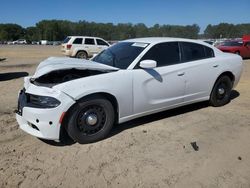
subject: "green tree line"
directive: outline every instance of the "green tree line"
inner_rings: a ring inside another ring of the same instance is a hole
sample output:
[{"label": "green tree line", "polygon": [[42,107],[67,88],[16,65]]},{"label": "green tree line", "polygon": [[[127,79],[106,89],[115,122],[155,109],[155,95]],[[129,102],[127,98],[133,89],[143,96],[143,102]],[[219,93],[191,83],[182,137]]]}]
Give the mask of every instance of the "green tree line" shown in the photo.
[{"label": "green tree line", "polygon": [[[107,40],[121,40],[129,38],[144,37],[156,36],[161,37],[176,37],[191,38],[195,39],[200,37],[199,33],[201,28],[196,24],[183,26],[177,25],[162,25],[156,24],[152,27],[148,27],[142,23],[135,24],[127,23],[112,24],[114,23],[99,23],[83,21],[75,22],[64,20],[42,20],[32,27],[23,28],[22,26],[15,24],[0,24],[0,41],[9,41],[16,40],[22,38],[31,41],[45,40],[54,41],[62,41],[66,36],[73,35],[92,36],[96,36],[101,37]],[[241,37],[245,34],[250,34],[250,24],[240,24],[234,25],[232,24],[222,23],[217,25],[208,25],[206,28],[202,37],[209,38],[231,37],[229,38]]]},{"label": "green tree line", "polygon": [[141,23],[136,24],[126,23],[112,24],[114,23],[99,23],[83,21],[75,22],[64,20],[42,20],[32,27],[23,28],[19,25],[15,24],[0,24],[0,41],[7,41],[16,40],[20,38],[24,38],[31,41],[45,40],[54,41],[62,41],[66,36],[73,35],[92,36],[96,36],[101,37],[107,40],[121,40],[129,38],[141,37],[156,36],[162,37],[167,36],[176,37],[197,38],[200,30],[199,26],[195,24],[193,25],[182,26],[174,25],[161,25],[157,24],[151,27],[147,27],[145,24]]},{"label": "green tree line", "polygon": [[213,25],[209,24],[204,31],[204,36],[207,38],[240,38],[244,35],[250,34],[250,23],[244,24],[237,24],[237,25],[225,23],[221,23],[217,25]]}]

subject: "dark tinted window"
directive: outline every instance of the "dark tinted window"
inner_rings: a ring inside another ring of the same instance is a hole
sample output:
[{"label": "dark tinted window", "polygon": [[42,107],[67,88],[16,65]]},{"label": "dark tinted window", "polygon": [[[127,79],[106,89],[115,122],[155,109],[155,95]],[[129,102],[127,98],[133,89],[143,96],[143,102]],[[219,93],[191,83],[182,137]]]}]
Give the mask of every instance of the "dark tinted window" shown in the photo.
[{"label": "dark tinted window", "polygon": [[213,49],[210,48],[206,46],[204,46],[205,52],[206,59],[207,58],[214,57],[214,53]]},{"label": "dark tinted window", "polygon": [[73,43],[74,44],[82,44],[82,40],[84,39],[81,38],[76,38]]},{"label": "dark tinted window", "polygon": [[151,60],[155,60],[157,63],[157,67],[165,66],[175,64],[180,62],[180,60],[179,47],[177,42],[169,42],[165,43],[161,43],[154,46],[145,54],[141,60],[141,61],[144,60],[148,59]]},{"label": "dark tinted window", "polygon": [[213,50],[208,47],[199,44],[186,42],[181,42],[182,50],[182,61],[190,61],[202,59],[212,57],[214,56]]},{"label": "dark tinted window", "polygon": [[96,39],[97,43],[97,45],[100,45],[109,46],[105,41],[98,39]]},{"label": "dark tinted window", "polygon": [[64,41],[63,42],[63,43],[67,43],[71,38],[72,37],[66,37]]},{"label": "dark tinted window", "polygon": [[241,41],[229,41],[222,43],[221,47],[222,46],[242,46],[243,42]]},{"label": "dark tinted window", "polygon": [[85,44],[92,45],[94,45],[95,44],[94,39],[90,38],[85,38]]}]

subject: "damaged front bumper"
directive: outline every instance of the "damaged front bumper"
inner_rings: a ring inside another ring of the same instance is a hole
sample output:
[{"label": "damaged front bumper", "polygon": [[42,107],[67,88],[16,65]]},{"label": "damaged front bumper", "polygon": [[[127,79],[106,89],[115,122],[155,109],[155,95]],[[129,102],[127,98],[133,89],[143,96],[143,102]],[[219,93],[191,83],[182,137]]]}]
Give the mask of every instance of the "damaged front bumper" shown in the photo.
[{"label": "damaged front bumper", "polygon": [[[25,79],[25,88],[20,91],[19,95],[18,104],[18,108],[16,112],[16,119],[21,129],[26,132],[34,136],[45,139],[54,140],[59,140],[60,135],[61,119],[65,112],[76,102],[72,98],[62,92],[55,90],[51,88],[39,87],[29,83],[29,79]],[[30,105],[29,96],[30,94],[33,95],[45,96],[52,97],[60,101],[60,105],[54,108],[38,108],[31,104]]]}]

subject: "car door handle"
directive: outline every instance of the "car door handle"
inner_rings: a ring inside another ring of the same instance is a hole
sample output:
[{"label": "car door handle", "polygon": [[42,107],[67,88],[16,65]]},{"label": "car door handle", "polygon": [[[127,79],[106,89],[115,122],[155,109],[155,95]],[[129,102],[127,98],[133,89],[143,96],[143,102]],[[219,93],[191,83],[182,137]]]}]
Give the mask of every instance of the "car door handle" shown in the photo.
[{"label": "car door handle", "polygon": [[218,67],[220,65],[216,64],[218,65],[213,65],[214,68]]},{"label": "car door handle", "polygon": [[178,76],[182,76],[186,73],[184,72],[178,72],[177,74]]}]

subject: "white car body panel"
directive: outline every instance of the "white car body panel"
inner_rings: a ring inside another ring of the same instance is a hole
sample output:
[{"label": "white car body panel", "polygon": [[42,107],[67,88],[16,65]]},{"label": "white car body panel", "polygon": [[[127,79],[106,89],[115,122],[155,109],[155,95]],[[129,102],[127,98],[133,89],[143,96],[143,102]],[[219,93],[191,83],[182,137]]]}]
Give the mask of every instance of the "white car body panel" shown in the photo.
[{"label": "white car body panel", "polygon": [[173,66],[163,67],[152,69],[147,70],[139,69],[133,71],[133,77],[134,83],[133,81],[134,101],[134,113],[140,113],[144,111],[149,111],[160,108],[163,106],[170,106],[174,104],[178,104],[183,102],[183,100],[185,89],[185,84],[184,80],[182,76],[178,76],[178,72],[181,71],[178,66],[174,65]]},{"label": "white car body panel", "polygon": [[[35,136],[47,139],[59,140],[60,124],[60,117],[78,100],[86,96],[97,93],[105,93],[111,95],[116,99],[118,106],[118,121],[120,123],[149,114],[200,101],[208,100],[215,82],[222,73],[229,72],[233,74],[235,78],[234,83],[234,88],[239,81],[242,70],[242,61],[241,57],[237,55],[224,53],[212,46],[203,42],[186,39],[164,38],[144,38],[127,40],[126,42],[140,42],[149,44],[128,67],[127,69],[120,69],[90,61],[84,60],[65,58],[49,58],[41,63],[32,77],[26,77],[24,85],[26,92],[34,95],[51,96],[61,101],[61,105],[52,109],[36,109],[28,107],[24,107],[22,116],[17,115],[17,120],[21,128],[27,132]],[[153,69],[136,69],[135,67],[145,53],[154,45],[163,42],[170,42],[173,41],[181,41],[198,43],[212,48],[216,57],[161,67],[157,67]],[[77,79],[55,85],[52,88],[34,85],[30,80],[38,78],[53,71],[70,69],[73,68],[83,70],[93,70],[104,71],[104,73]],[[32,130],[30,123],[36,125],[41,131]],[[36,122],[37,118],[40,119],[41,124]],[[48,124],[49,121],[53,121],[53,125]]]},{"label": "white car body panel", "polygon": [[[54,89],[59,90],[71,96],[74,100],[78,100],[83,97],[91,94],[98,93],[107,93],[113,95],[116,99],[118,103],[123,105],[119,105],[119,117],[125,117],[130,115],[133,111],[133,107],[132,100],[133,102],[132,94],[132,90],[128,90],[127,88],[132,88],[132,71],[119,70],[119,71],[103,74],[97,75],[92,77],[92,76],[81,79],[72,80],[70,85],[66,83],[66,82],[59,85],[54,86]],[[91,88],[89,88],[90,82],[91,84]],[[110,85],[110,87],[106,87],[106,85]],[[112,74],[111,78],[110,74]],[[124,93],[121,95],[119,94]]]}]

